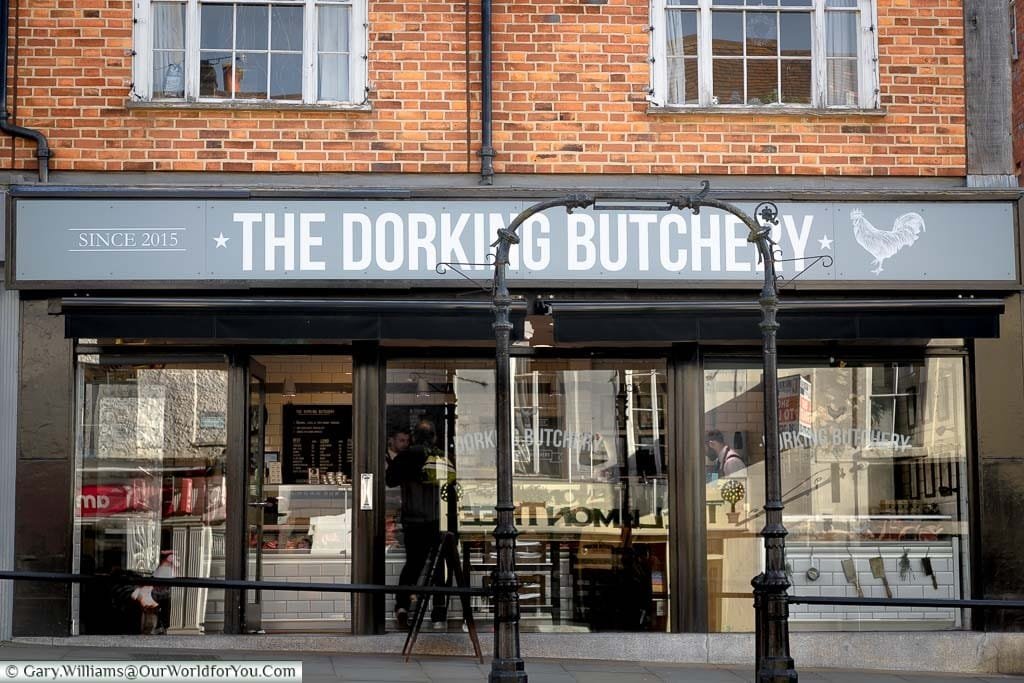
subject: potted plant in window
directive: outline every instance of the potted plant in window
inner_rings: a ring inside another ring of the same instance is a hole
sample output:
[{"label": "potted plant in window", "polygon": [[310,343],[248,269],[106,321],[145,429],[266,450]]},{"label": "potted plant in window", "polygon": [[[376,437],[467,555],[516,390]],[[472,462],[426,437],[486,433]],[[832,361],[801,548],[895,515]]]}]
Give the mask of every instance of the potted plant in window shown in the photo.
[{"label": "potted plant in window", "polygon": [[721,486],[721,493],[722,499],[730,504],[730,510],[727,514],[727,519],[730,524],[737,524],[739,520],[739,515],[734,506],[743,499],[745,495],[745,489],[743,483],[736,479],[730,479]]}]

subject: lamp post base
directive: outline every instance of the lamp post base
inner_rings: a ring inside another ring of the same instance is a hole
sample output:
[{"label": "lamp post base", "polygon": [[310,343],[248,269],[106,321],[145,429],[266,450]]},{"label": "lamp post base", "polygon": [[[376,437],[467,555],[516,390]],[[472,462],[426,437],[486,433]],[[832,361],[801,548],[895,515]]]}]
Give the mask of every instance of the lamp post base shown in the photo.
[{"label": "lamp post base", "polygon": [[777,659],[769,659],[762,662],[762,669],[757,672],[756,679],[757,683],[796,683],[798,680],[798,675],[792,658],[779,658]]},{"label": "lamp post base", "polygon": [[488,679],[489,683],[526,683],[528,679],[523,659],[507,659],[505,660],[493,660],[491,670]]}]

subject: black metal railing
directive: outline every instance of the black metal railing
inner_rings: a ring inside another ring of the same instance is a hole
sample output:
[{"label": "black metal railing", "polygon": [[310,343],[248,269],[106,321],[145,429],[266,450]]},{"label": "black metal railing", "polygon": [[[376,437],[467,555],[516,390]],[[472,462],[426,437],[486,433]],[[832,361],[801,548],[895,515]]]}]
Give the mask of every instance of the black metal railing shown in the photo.
[{"label": "black metal railing", "polygon": [[875,598],[787,595],[788,604],[827,605],[863,606],[923,607],[928,608],[985,608],[1008,609],[1024,609],[1024,600],[976,599],[911,598]]},{"label": "black metal railing", "polygon": [[191,588],[209,588],[231,590],[276,590],[382,594],[413,593],[429,595],[480,596],[493,596],[493,591],[488,588],[459,587],[455,586],[417,586],[268,581],[183,577],[168,578],[126,574],[86,574],[0,570],[0,580],[16,580],[58,583],[98,583]]}]

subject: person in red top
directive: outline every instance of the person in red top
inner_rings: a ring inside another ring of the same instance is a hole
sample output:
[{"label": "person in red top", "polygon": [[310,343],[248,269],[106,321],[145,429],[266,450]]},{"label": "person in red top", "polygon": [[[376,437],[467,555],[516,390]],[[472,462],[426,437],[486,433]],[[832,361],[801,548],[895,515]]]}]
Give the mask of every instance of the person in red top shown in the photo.
[{"label": "person in red top", "polygon": [[715,475],[719,478],[726,477],[738,473],[747,467],[741,455],[727,443],[721,431],[717,430],[709,430],[706,435],[706,444],[709,450],[708,471],[710,475]]}]

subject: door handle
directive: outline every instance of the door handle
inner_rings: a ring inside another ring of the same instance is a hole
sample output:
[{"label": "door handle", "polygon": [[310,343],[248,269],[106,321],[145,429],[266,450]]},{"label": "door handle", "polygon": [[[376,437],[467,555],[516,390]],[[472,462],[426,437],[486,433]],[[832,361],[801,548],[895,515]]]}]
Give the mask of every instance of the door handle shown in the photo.
[{"label": "door handle", "polygon": [[257,502],[249,502],[248,505],[255,508],[267,508],[272,506],[274,504],[264,501]]}]

